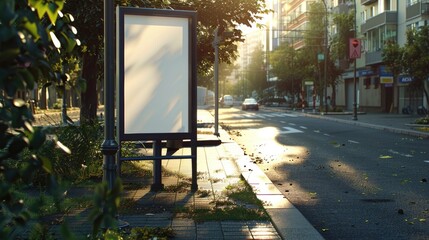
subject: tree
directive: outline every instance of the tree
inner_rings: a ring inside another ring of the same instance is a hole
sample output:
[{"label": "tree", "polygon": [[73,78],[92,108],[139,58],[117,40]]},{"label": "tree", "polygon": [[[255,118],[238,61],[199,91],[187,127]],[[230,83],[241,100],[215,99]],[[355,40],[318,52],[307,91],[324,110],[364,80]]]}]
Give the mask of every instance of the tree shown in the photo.
[{"label": "tree", "polygon": [[387,65],[393,74],[395,78],[399,76],[399,74],[403,71],[404,67],[402,66],[402,62],[404,58],[404,49],[399,46],[396,42],[391,41],[387,43],[384,46],[382,54],[383,58],[383,62]]},{"label": "tree", "polygon": [[[349,58],[348,45],[349,40],[352,36],[353,31],[349,31],[354,27],[355,18],[353,12],[348,13],[334,14],[333,20],[333,24],[337,27],[337,32],[332,38],[329,49],[330,55],[328,69],[328,75],[329,77],[328,84],[330,84],[332,88],[332,93],[331,104],[335,109],[336,103],[336,92],[337,80],[343,69],[349,68],[350,62]],[[335,66],[334,61],[338,62],[338,67]]]},{"label": "tree", "polygon": [[278,47],[270,56],[270,62],[272,67],[271,72],[279,79],[277,84],[278,90],[287,93],[295,93],[296,87],[296,81],[297,77],[296,75],[297,71],[294,70],[294,66],[296,63],[297,52],[290,45],[284,44]]},{"label": "tree", "polygon": [[333,23],[337,29],[337,33],[332,36],[330,47],[332,59],[338,60],[340,67],[347,68],[349,67],[349,59],[348,52],[349,48],[348,47],[349,39],[353,36],[353,32],[351,30],[354,26],[354,14],[351,12],[345,13],[334,14],[333,19],[332,17]]},{"label": "tree", "polygon": [[[322,79],[324,75],[324,61],[318,61],[318,54],[325,54],[325,50],[324,48],[327,43],[327,39],[325,37],[327,27],[324,20],[328,17],[325,6],[322,2],[318,1],[317,2],[311,3],[310,6],[307,31],[304,32],[305,51],[306,51],[313,67],[315,71],[310,75],[306,78],[313,79],[319,79],[318,81],[314,81],[314,89],[315,93],[321,95],[321,105],[323,102],[323,87],[324,85]],[[327,62],[328,56],[324,56]]]},{"label": "tree", "polygon": [[417,89],[422,89],[426,97],[427,102],[429,105],[429,98],[425,83],[429,77],[429,72],[428,68],[429,64],[429,55],[427,54],[429,51],[429,26],[425,26],[418,29],[414,29],[407,32],[407,43],[401,48],[397,43],[391,42],[388,43],[383,50],[383,60],[390,68],[396,77],[401,73],[412,76],[413,80],[410,84],[410,87]]},{"label": "tree", "polygon": [[[46,138],[45,128],[33,128],[32,123],[34,119],[31,111],[23,98],[19,97],[20,93],[33,90],[36,83],[49,82],[57,83],[64,81],[68,74],[65,69],[57,70],[53,67],[57,60],[70,56],[78,43],[74,33],[72,24],[73,20],[72,15],[61,12],[64,4],[63,0],[48,0],[44,1],[30,0],[1,0],[0,5],[0,157],[0,177],[1,181],[0,202],[0,239],[14,239],[18,228],[23,227],[31,220],[37,218],[41,206],[39,202],[29,203],[23,201],[20,186],[32,186],[33,176],[38,172],[43,172],[47,175],[48,193],[56,196],[58,201],[56,181],[52,173],[52,166],[48,156],[41,155],[38,151],[45,142]],[[58,142],[56,143],[66,151],[68,149]]]},{"label": "tree", "polygon": [[262,96],[263,90],[268,87],[268,83],[266,75],[265,64],[265,55],[262,46],[260,46],[255,49],[254,50],[251,56],[250,63],[248,68],[249,78],[248,76],[249,85],[249,89],[252,91],[257,91],[255,92],[259,95],[257,96]]},{"label": "tree", "polygon": [[[236,29],[236,26],[243,25],[249,26],[256,20],[261,18],[261,15],[267,11],[263,0],[250,0],[246,1],[224,0],[202,0],[188,1],[176,0],[168,1],[164,0],[150,1],[146,0],[142,1],[132,0],[119,0],[115,2],[122,6],[135,6],[149,8],[166,8],[180,10],[194,10],[198,12],[198,45],[197,49],[198,61],[198,71],[201,76],[208,75],[212,70],[214,59],[214,51],[212,45],[213,37],[213,33],[216,27],[220,27],[218,33],[223,38],[223,42],[219,47],[219,56],[220,62],[231,63],[237,56],[237,46],[234,44],[244,40],[240,29]],[[82,75],[87,83],[86,91],[82,93],[81,121],[89,121],[96,119],[97,101],[97,84],[103,77],[102,64],[103,32],[103,1],[93,0],[80,1],[78,0],[69,0],[66,6],[67,10],[76,15],[76,25],[85,47],[82,54],[83,64],[83,71]],[[233,33],[229,35],[224,34],[226,32]]]}]

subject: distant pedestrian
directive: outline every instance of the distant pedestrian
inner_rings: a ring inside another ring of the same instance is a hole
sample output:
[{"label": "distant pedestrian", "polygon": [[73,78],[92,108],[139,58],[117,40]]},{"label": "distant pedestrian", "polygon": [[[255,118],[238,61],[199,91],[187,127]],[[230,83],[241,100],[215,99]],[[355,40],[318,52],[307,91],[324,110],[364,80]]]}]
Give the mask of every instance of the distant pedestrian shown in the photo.
[{"label": "distant pedestrian", "polygon": [[328,111],[329,110],[331,109],[331,97],[329,96],[327,96],[326,103]]}]

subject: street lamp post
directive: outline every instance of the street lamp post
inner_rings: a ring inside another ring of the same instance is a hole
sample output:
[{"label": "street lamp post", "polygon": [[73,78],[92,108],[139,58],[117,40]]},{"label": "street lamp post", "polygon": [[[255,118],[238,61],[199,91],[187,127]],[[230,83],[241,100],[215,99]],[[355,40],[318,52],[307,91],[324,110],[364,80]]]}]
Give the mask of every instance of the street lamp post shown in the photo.
[{"label": "street lamp post", "polygon": [[[116,154],[119,148],[117,141],[116,143],[114,132],[115,132],[114,99],[114,88],[115,80],[114,82],[115,60],[114,56],[115,52],[115,48],[113,36],[114,36],[114,5],[113,0],[105,0],[104,3],[104,91],[105,89],[104,96],[105,103],[104,112],[105,119],[104,121],[105,125],[104,130],[104,140],[101,146],[101,151],[103,154],[103,182],[106,182],[109,190],[113,190],[117,175]],[[112,214],[114,214],[116,218],[116,223],[120,230],[128,227],[129,223],[119,219],[117,211]],[[102,226],[106,228],[110,226]]]},{"label": "street lamp post", "polygon": [[215,55],[214,72],[214,78],[215,106],[215,127],[214,125],[215,129],[214,135],[219,136],[218,124],[219,114],[219,102],[218,83],[218,76],[219,56],[219,44],[218,27],[215,28],[213,35],[214,35],[214,39],[212,44],[215,51]]},{"label": "street lamp post", "polygon": [[[356,71],[356,58],[354,58],[354,94],[353,111],[353,120],[358,120],[357,115],[357,88]],[[357,9],[356,0],[354,0],[354,37],[356,38],[357,27],[356,24]]]},{"label": "street lamp post", "polygon": [[327,95],[327,74],[328,48],[328,8],[325,0],[321,1],[323,2],[325,9],[325,29],[324,48],[324,96],[322,99],[322,103],[324,103],[324,110],[325,114],[326,114],[328,110]]}]

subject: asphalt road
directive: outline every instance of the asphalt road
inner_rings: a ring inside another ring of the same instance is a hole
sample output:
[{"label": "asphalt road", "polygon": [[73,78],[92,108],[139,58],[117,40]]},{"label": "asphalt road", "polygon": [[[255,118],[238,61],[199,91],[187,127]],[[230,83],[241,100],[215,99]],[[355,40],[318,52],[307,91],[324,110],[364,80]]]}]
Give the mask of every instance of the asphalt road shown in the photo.
[{"label": "asphalt road", "polygon": [[266,110],[254,111],[242,111],[237,108],[221,108],[219,122],[229,130],[230,134],[254,160],[278,188],[304,215],[326,239],[429,239],[429,166],[429,140],[372,129],[302,116],[298,113],[294,114],[270,112]]}]

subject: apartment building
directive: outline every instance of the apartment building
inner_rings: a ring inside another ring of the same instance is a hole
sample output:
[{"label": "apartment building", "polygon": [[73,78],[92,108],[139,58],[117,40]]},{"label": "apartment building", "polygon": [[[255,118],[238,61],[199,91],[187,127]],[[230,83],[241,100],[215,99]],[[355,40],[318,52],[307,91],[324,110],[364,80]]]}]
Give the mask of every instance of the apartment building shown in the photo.
[{"label": "apartment building", "polygon": [[[382,55],[384,46],[387,41],[396,41],[402,47],[406,42],[406,30],[427,25],[429,20],[429,0],[272,0],[270,4],[274,8],[269,28],[269,52],[282,44],[289,44],[296,49],[304,47],[303,34],[307,30],[309,5],[317,1],[323,1],[331,15],[337,13],[352,12],[356,15],[355,29],[351,29],[355,37],[360,39],[362,47],[361,58],[356,60],[356,78],[357,86],[355,91],[354,85],[354,64],[346,66],[336,89],[336,105],[346,110],[352,110],[355,92],[359,111],[374,112],[384,112],[401,113],[403,109],[409,106],[415,110],[420,106],[428,107],[422,91],[415,91],[408,87],[411,77],[403,75],[396,79],[383,62]],[[336,34],[336,29],[330,20],[329,28],[329,34]],[[306,91],[311,91],[311,86],[305,86]],[[328,95],[332,95],[332,90],[328,88]]]},{"label": "apartment building", "polygon": [[[362,49],[361,58],[357,60],[357,103],[360,111],[401,113],[403,109],[409,106],[415,111],[420,106],[428,107],[424,98],[422,91],[415,91],[408,87],[411,77],[403,75],[396,79],[388,68],[383,62],[382,53],[386,42],[390,41],[394,41],[403,46],[406,42],[406,31],[411,28],[416,28],[428,24],[429,14],[429,0],[355,0],[354,2],[356,9],[356,37],[362,40]],[[349,110],[353,109],[354,86],[354,72],[351,68],[343,74],[342,79],[337,89],[337,105],[341,106]]]}]

